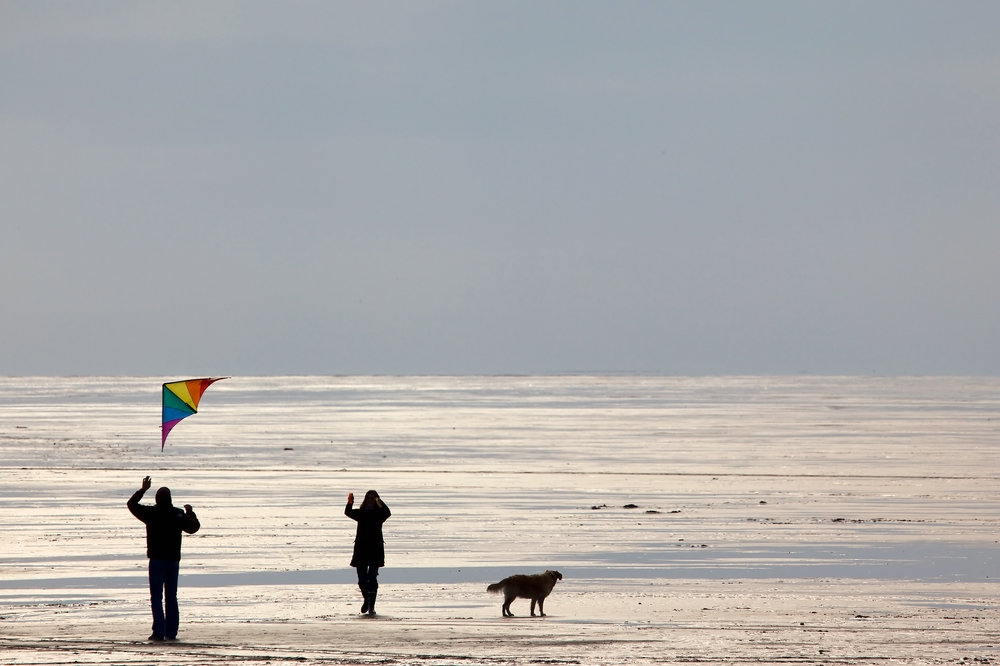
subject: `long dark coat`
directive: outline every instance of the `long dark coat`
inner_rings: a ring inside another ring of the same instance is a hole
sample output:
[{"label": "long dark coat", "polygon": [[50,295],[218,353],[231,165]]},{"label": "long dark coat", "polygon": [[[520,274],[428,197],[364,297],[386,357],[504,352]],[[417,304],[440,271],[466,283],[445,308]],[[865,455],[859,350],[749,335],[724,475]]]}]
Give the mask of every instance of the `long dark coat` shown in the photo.
[{"label": "long dark coat", "polygon": [[391,515],[389,508],[383,502],[381,507],[376,506],[370,509],[366,508],[353,508],[351,503],[346,504],[345,515],[358,522],[352,558],[350,567],[369,566],[384,567],[384,543],[382,531],[382,525]]}]

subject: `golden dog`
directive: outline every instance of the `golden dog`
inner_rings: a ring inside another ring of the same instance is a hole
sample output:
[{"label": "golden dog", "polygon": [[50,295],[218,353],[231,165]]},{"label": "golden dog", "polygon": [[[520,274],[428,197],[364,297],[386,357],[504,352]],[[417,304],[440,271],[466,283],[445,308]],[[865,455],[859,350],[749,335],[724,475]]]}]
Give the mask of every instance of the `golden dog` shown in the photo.
[{"label": "golden dog", "polygon": [[535,616],[535,605],[537,601],[540,615],[545,616],[543,609],[544,600],[551,592],[557,581],[563,578],[560,572],[552,570],[548,570],[542,574],[527,575],[519,574],[508,577],[495,584],[488,585],[487,591],[494,593],[503,593],[505,598],[502,608],[503,617],[514,617],[509,608],[512,601],[517,598],[531,599],[531,616]]}]

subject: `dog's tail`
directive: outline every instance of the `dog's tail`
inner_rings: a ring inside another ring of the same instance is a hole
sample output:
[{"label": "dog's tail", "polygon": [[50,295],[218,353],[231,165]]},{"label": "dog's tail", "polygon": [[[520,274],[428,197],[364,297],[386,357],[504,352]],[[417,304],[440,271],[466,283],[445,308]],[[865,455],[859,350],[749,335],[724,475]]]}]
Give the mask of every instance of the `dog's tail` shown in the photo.
[{"label": "dog's tail", "polygon": [[502,593],[508,581],[506,578],[501,581],[497,583],[489,585],[487,588],[487,592],[496,593]]}]

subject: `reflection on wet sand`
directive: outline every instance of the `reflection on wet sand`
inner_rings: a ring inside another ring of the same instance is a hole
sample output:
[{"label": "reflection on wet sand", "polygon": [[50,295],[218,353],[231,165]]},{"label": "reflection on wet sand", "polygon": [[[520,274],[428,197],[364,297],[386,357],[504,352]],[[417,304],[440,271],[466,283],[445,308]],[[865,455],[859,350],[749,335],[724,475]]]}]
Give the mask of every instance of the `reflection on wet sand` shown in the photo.
[{"label": "reflection on wet sand", "polygon": [[[181,583],[184,640],[170,656],[177,663],[224,662],[239,655],[289,661],[314,658],[360,663],[384,659],[442,664],[461,657],[511,663],[572,658],[592,663],[704,660],[824,660],[993,658],[998,628],[996,577],[1000,381],[983,379],[547,377],[537,378],[236,378],[214,388],[213,420],[174,434],[162,456],[156,429],[160,379],[104,379],[32,379],[0,379],[0,505],[6,544],[0,560],[0,664],[59,657],[97,661],[108,651],[148,658],[143,537],[123,505],[136,484],[148,472],[198,506],[203,530],[185,541]],[[346,489],[376,486],[393,504],[379,612],[368,644],[354,640],[357,592],[349,562],[353,527],[340,520]],[[501,620],[484,584],[513,573],[530,573],[556,567],[566,578],[547,601],[545,621]]]}]

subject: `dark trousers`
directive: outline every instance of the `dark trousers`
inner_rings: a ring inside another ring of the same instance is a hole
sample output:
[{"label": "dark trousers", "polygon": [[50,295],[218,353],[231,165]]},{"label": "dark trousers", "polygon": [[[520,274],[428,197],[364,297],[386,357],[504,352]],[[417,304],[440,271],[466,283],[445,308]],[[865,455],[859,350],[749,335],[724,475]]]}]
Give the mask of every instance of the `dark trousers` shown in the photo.
[{"label": "dark trousers", "polygon": [[[179,562],[159,559],[149,559],[149,570],[150,597],[153,617],[152,634],[157,637],[176,638],[179,624],[179,615],[177,597]],[[166,597],[166,614],[162,602],[164,593]]]},{"label": "dark trousers", "polygon": [[377,592],[378,586],[377,578],[379,566],[356,566],[358,577],[358,584],[362,594],[366,596],[370,593]]}]

